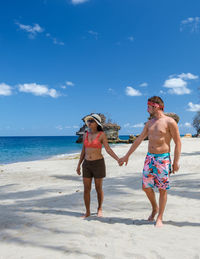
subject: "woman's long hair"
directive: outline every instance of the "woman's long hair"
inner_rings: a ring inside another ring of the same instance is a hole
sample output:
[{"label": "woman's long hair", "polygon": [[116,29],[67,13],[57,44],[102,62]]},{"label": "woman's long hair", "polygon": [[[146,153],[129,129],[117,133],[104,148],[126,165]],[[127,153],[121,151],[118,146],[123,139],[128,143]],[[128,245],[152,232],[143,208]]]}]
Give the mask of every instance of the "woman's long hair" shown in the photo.
[{"label": "woman's long hair", "polygon": [[97,130],[99,131],[103,131],[102,127],[99,125],[97,125]]}]

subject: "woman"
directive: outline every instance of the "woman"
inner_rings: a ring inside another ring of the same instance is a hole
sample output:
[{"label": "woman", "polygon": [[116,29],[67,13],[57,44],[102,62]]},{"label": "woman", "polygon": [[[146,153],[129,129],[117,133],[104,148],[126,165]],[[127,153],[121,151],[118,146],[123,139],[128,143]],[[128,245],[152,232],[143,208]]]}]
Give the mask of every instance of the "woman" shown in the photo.
[{"label": "woman", "polygon": [[78,175],[82,174],[80,168],[82,163],[83,178],[84,190],[84,199],[86,210],[86,214],[85,212],[84,218],[90,216],[90,193],[91,189],[92,179],[94,177],[96,191],[97,193],[98,203],[97,216],[102,218],[102,208],[103,198],[104,194],[102,189],[103,179],[106,175],[105,164],[104,159],[101,152],[102,150],[102,144],[103,144],[107,153],[117,161],[119,160],[118,156],[113,152],[109,145],[107,140],[106,135],[103,131],[101,121],[101,117],[97,114],[92,114],[84,118],[84,120],[89,130],[84,134],[83,141],[83,146],[78,165],[76,170]]}]

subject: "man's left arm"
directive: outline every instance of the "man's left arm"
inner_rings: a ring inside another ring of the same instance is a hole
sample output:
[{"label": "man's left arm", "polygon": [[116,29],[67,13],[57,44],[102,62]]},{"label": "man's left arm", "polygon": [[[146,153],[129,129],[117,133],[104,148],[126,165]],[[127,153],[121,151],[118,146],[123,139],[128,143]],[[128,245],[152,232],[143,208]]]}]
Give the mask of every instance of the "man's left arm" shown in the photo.
[{"label": "man's left arm", "polygon": [[175,173],[175,171],[178,171],[180,166],[179,163],[180,156],[181,152],[181,140],[179,131],[177,123],[173,120],[174,121],[170,121],[169,125],[170,133],[173,139],[175,144],[174,155],[173,166],[172,164],[173,169],[173,173]]}]

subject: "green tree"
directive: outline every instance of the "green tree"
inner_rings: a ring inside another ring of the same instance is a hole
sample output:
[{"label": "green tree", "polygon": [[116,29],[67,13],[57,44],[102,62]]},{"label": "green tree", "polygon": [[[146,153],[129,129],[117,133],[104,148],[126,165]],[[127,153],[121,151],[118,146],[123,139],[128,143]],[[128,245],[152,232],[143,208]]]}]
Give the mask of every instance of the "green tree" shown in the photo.
[{"label": "green tree", "polygon": [[193,126],[196,130],[198,135],[199,133],[200,135],[200,111],[198,112],[197,113],[193,120]]}]

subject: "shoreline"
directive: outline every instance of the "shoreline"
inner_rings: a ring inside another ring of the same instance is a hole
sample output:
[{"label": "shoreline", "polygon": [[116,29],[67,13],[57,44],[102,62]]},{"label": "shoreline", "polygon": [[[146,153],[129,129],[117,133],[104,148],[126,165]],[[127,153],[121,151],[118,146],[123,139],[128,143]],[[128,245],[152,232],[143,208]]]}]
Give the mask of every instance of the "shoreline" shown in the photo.
[{"label": "shoreline", "polygon": [[[12,164],[23,163],[34,162],[46,160],[57,159],[55,160],[64,159],[73,159],[73,156],[76,160],[79,155],[80,155],[81,151],[80,149],[80,152],[68,153],[64,153],[56,155],[51,155],[44,158],[44,157],[40,159],[26,160],[22,160],[14,162],[8,163],[0,163],[0,166],[10,165]],[[110,143],[110,145],[112,148],[121,147],[128,147],[132,145],[132,143]],[[188,137],[182,136],[181,139],[200,139],[200,138],[196,137]],[[145,140],[143,141],[147,141],[149,140]],[[171,141],[173,142],[173,140]],[[171,144],[173,145],[173,143]]]},{"label": "shoreline", "polygon": [[37,162],[49,160],[56,160],[69,159],[67,158],[71,159],[75,159],[79,154],[80,156],[80,153],[64,153],[66,154],[55,155],[45,158],[38,159],[34,160],[20,161],[10,163],[0,164],[0,166],[3,166],[15,164],[22,163]]}]

